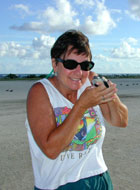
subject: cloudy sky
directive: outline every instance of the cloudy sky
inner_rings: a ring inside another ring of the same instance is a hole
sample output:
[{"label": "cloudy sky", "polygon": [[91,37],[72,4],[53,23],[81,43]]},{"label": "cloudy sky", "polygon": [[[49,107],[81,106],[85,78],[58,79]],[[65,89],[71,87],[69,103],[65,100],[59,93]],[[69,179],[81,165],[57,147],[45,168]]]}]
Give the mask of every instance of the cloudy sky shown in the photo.
[{"label": "cloudy sky", "polygon": [[50,72],[51,68],[50,50],[56,38],[68,29],[77,29],[82,31],[88,36],[93,56],[93,60],[96,64],[93,70],[98,73],[140,73],[140,0],[49,0],[6,0],[1,2],[0,11],[0,73],[4,74],[11,73],[46,73]]}]

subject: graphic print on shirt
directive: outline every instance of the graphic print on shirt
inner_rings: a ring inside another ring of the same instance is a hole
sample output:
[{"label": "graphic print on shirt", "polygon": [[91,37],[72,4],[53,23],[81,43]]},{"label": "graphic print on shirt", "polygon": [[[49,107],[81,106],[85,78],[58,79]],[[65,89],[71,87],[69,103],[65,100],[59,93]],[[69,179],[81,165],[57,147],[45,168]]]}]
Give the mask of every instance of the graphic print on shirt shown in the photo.
[{"label": "graphic print on shirt", "polygon": [[[84,116],[81,121],[79,127],[78,125],[78,130],[72,141],[65,150],[74,151],[80,151],[88,149],[88,148],[91,144],[95,144],[99,139],[101,137],[102,129],[101,124],[98,117],[96,111],[93,109],[95,108],[89,108],[84,114]],[[68,115],[71,110],[70,108],[64,107],[57,107],[59,108],[54,108],[54,110],[56,118],[57,126],[59,126],[65,119]]]}]

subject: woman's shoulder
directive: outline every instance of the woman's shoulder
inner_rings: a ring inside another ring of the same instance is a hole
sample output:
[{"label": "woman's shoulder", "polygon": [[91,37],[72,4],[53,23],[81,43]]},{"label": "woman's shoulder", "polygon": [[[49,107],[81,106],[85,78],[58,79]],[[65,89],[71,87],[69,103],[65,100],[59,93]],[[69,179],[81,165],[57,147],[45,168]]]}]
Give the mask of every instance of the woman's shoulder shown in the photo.
[{"label": "woman's shoulder", "polygon": [[28,93],[28,95],[27,99],[34,98],[38,98],[43,96],[47,96],[45,95],[47,94],[45,89],[44,86],[41,81],[38,81],[34,83],[31,87]]}]

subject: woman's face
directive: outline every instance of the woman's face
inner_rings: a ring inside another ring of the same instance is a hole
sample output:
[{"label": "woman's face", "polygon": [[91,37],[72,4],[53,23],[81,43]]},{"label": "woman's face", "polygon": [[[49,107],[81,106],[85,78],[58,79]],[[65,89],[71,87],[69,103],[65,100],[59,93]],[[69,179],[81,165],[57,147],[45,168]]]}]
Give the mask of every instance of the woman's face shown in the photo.
[{"label": "woman's face", "polygon": [[[89,73],[89,71],[85,71],[81,70],[81,68],[79,64],[75,69],[71,70],[64,68],[63,64],[60,62],[58,62],[57,67],[57,75],[59,86],[60,84],[62,88],[66,90],[70,90],[74,91],[80,89],[81,87],[86,81],[88,77]],[[65,59],[65,60],[70,59],[72,59],[78,62],[88,61],[91,60],[87,56],[83,54],[77,55],[76,52],[78,51],[74,50],[70,53],[71,54],[66,53],[65,58],[61,57],[61,59]]]}]

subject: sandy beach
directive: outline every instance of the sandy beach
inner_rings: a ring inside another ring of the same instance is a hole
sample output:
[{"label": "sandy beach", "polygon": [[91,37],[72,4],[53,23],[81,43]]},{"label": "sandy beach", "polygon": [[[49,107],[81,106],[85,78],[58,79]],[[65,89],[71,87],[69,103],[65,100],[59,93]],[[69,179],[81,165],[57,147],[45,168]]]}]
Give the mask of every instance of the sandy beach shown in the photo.
[{"label": "sandy beach", "polygon": [[[33,190],[34,182],[31,161],[26,130],[25,124],[26,114],[26,98],[29,90],[34,81],[0,81],[0,190]],[[105,160],[110,172],[114,187],[114,190],[140,190],[140,79],[113,79],[112,81],[116,83],[118,88],[118,94],[123,102],[127,105],[129,112],[129,123],[127,128],[123,129],[124,128],[113,127],[106,123],[106,128],[107,128],[105,141],[103,147],[103,151]]]}]

